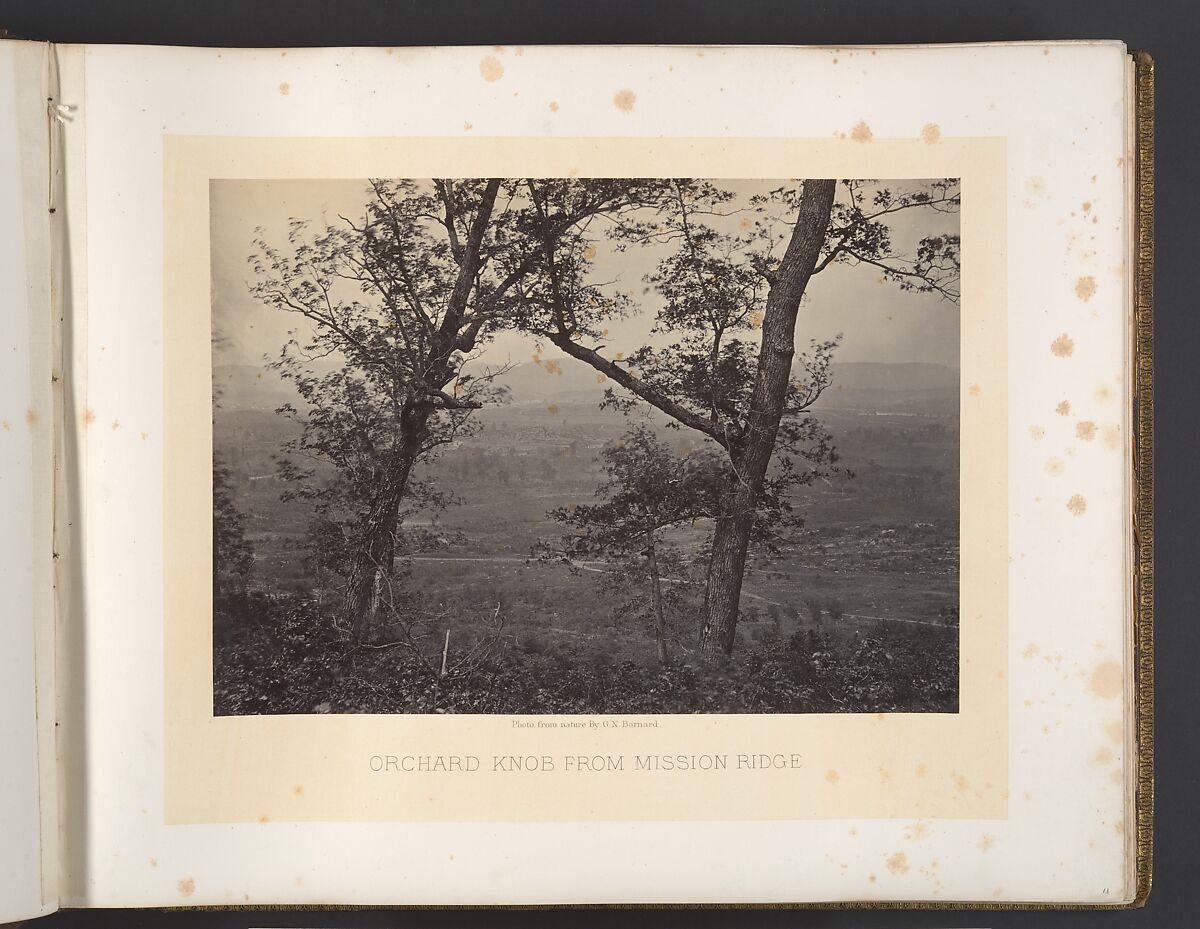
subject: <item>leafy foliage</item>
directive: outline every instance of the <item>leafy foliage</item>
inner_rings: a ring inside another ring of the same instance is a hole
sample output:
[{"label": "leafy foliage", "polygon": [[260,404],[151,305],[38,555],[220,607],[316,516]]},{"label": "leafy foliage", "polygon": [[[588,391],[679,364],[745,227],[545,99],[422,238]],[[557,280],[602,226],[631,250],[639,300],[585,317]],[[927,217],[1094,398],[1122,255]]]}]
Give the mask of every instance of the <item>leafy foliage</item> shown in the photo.
[{"label": "leafy foliage", "polygon": [[427,673],[405,649],[356,647],[312,601],[269,600],[254,616],[238,623],[231,638],[216,645],[216,715],[271,713],[605,713],[776,713],[925,711],[953,712],[957,709],[958,667],[956,650],[930,649],[922,639],[905,635],[890,637],[867,636],[845,641],[812,629],[784,637],[772,631],[740,649],[729,664],[714,670],[679,659],[662,668],[548,647],[541,642],[523,650],[511,640],[468,673],[440,680]]},{"label": "leafy foliage", "polygon": [[570,555],[602,554],[626,557],[641,555],[650,541],[670,527],[714,515],[717,510],[722,470],[720,461],[710,454],[700,452],[680,459],[643,424],[638,424],[627,431],[621,440],[604,448],[600,453],[607,477],[597,489],[596,496],[606,498],[599,504],[578,504],[551,510],[547,515],[574,530],[563,539],[565,552]]},{"label": "leafy foliage", "polygon": [[246,539],[243,516],[234,503],[229,484],[229,471],[217,455],[213,458],[213,543],[214,593],[218,601],[224,596],[244,591],[252,575],[254,564],[254,552]]}]

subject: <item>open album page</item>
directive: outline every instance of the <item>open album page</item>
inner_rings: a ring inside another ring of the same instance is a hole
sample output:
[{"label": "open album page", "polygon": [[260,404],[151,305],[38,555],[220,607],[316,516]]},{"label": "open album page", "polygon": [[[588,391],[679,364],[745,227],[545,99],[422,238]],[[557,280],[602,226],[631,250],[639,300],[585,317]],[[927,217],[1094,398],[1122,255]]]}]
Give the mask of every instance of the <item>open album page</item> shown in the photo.
[{"label": "open album page", "polygon": [[581,48],[218,50],[97,47],[65,50],[68,155],[83,164],[67,195],[85,234],[76,251],[77,411],[69,423],[85,461],[83,624],[74,674],[85,694],[64,720],[74,758],[67,897],[76,905],[688,903],[900,900],[1119,903],[1134,896],[1129,631],[1130,98],[1126,52],[1118,42],[924,48]]}]

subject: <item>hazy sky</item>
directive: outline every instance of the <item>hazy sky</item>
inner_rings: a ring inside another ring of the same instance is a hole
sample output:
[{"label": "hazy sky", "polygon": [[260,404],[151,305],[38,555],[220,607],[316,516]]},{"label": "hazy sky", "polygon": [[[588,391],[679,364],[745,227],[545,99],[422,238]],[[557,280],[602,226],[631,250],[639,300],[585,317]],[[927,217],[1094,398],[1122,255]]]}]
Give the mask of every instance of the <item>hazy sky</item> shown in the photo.
[{"label": "hazy sky", "polygon": [[[275,359],[290,330],[302,322],[296,315],[258,305],[248,294],[253,273],[247,261],[256,227],[263,226],[269,242],[285,246],[288,219],[301,218],[320,226],[339,223],[339,214],[360,221],[370,192],[363,180],[303,180],[297,181],[221,180],[211,182],[212,327],[225,338],[214,350],[214,364],[262,364],[265,355]],[[811,280],[797,323],[797,351],[803,351],[811,339],[827,339],[841,332],[844,337],[834,362],[932,362],[954,367],[959,365],[959,307],[936,296],[901,292],[895,284],[880,284],[877,268],[833,266]],[[632,248],[623,254],[601,245],[594,269],[599,278],[618,278],[621,289],[636,296],[646,311],[613,326],[606,344],[611,351],[629,351],[644,343],[659,304],[655,292],[643,295],[643,279],[664,253]],[[957,231],[957,217],[916,210],[898,213],[893,238],[898,245],[907,245],[932,232]],[[503,333],[481,358],[487,362],[526,361],[533,353],[533,340],[518,333]],[[778,180],[721,180],[719,185],[740,195],[732,207],[756,192],[766,192],[786,183]],[[882,182],[894,189],[903,189],[905,181]],[[550,346],[543,351],[549,358],[557,351]]]}]

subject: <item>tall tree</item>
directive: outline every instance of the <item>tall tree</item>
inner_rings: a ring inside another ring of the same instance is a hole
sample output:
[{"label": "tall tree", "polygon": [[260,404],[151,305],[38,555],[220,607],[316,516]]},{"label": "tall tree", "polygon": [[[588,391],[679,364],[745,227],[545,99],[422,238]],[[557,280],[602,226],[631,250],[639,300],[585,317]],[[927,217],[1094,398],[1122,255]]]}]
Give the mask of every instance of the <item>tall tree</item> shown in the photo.
[{"label": "tall tree", "polygon": [[[960,201],[957,180],[943,180],[898,191],[868,181],[809,179],[756,198],[736,232],[720,231],[731,215],[731,194],[715,184],[692,180],[664,181],[633,208],[610,211],[610,234],[622,247],[665,246],[671,250],[650,280],[664,301],[657,317],[661,333],[679,333],[676,342],[668,348],[645,347],[624,361],[604,353],[605,322],[628,311],[628,303],[601,295],[588,279],[595,248],[585,233],[557,234],[558,220],[576,194],[570,182],[526,181],[535,219],[525,227],[541,243],[544,260],[541,276],[521,292],[526,301],[520,324],[601,373],[634,396],[667,414],[675,423],[704,435],[725,450],[729,464],[716,521],[706,588],[700,647],[707,661],[719,661],[733,649],[743,575],[756,513],[777,482],[806,481],[830,466],[835,456],[828,436],[807,413],[828,384],[832,342],[816,346],[797,376],[794,369],[797,316],[811,277],[835,265],[869,265],[901,288],[958,300],[959,238],[955,232],[924,236],[910,252],[894,246],[891,225],[898,213],[914,210],[956,212]],[[760,330],[757,345],[735,336],[748,329]],[[775,478],[770,468],[779,451]]]},{"label": "tall tree", "polygon": [[[296,492],[347,514],[341,523],[350,537],[349,573],[344,599],[356,640],[373,627],[396,552],[404,501],[416,497],[412,474],[417,462],[471,428],[470,414],[500,393],[492,385],[498,370],[471,371],[469,365],[498,329],[510,326],[525,280],[540,273],[544,254],[540,239],[528,236],[530,210],[522,179],[442,179],[430,181],[372,181],[364,218],[316,229],[301,219],[291,220],[286,248],[272,245],[261,229],[249,260],[256,276],[251,294],[264,304],[302,318],[274,365],[295,386],[301,402],[280,409],[300,421],[303,432],[290,448],[296,456],[332,464],[337,479],[322,483],[293,460],[283,465],[284,476],[296,482]],[[599,213],[629,208],[638,192],[658,182],[601,181],[587,183],[539,233],[561,243],[578,237],[581,225]],[[316,373],[324,358],[335,367],[327,374]]]},{"label": "tall tree", "polygon": [[[505,247],[493,216],[500,180],[414,182],[371,182],[371,200],[360,225],[344,217],[339,225],[313,231],[305,221],[292,220],[286,249],[270,245],[261,229],[250,261],[257,276],[251,293],[263,303],[302,318],[274,364],[295,386],[301,403],[281,408],[303,425],[291,452],[332,465],[337,478],[321,484],[293,461],[284,464],[284,475],[297,481],[299,494],[332,503],[349,513],[350,555],[344,602],[356,640],[372,628],[395,556],[402,503],[413,488],[412,475],[417,462],[468,428],[470,414],[493,394],[489,373],[474,378],[461,369],[485,338],[488,307],[502,299],[507,285],[486,272],[489,259]],[[336,367],[324,375],[315,372],[322,359],[331,359]]]}]

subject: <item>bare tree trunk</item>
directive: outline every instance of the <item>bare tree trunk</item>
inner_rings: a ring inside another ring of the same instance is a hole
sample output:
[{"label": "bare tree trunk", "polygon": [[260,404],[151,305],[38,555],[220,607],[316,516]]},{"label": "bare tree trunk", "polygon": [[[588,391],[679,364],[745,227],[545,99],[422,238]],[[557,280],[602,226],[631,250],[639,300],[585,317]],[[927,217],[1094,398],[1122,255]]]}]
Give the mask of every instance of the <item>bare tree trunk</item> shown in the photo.
[{"label": "bare tree trunk", "polygon": [[736,515],[722,516],[716,520],[705,591],[704,616],[700,637],[700,650],[703,661],[708,664],[720,663],[732,652],[740,603],[740,594],[746,563],[755,503],[748,488],[734,478],[730,480],[738,486],[726,497],[729,512]]},{"label": "bare tree trunk", "polygon": [[835,191],[835,181],[806,179],[796,225],[767,297],[756,378],[747,416],[747,429],[736,450],[731,449],[733,473],[725,500],[726,510],[716,522],[706,587],[700,649],[704,661],[717,664],[731,653],[735,639],[741,589],[751,529],[758,500],[775,446],[779,425],[783,416],[794,353],[794,336],[799,305],[826,238]]},{"label": "bare tree trunk", "polygon": [[661,666],[666,666],[668,662],[668,655],[666,643],[666,628],[656,553],[656,545],[653,529],[647,529],[647,554],[652,583],[652,598],[655,621],[655,634],[658,659]]},{"label": "bare tree trunk", "polygon": [[344,605],[351,618],[351,635],[355,642],[362,641],[375,626],[383,603],[384,588],[394,565],[397,532],[399,525],[399,510],[414,462],[407,456],[394,466],[394,471],[383,477],[369,513],[359,531],[360,543],[353,556],[353,562],[344,598]]}]

